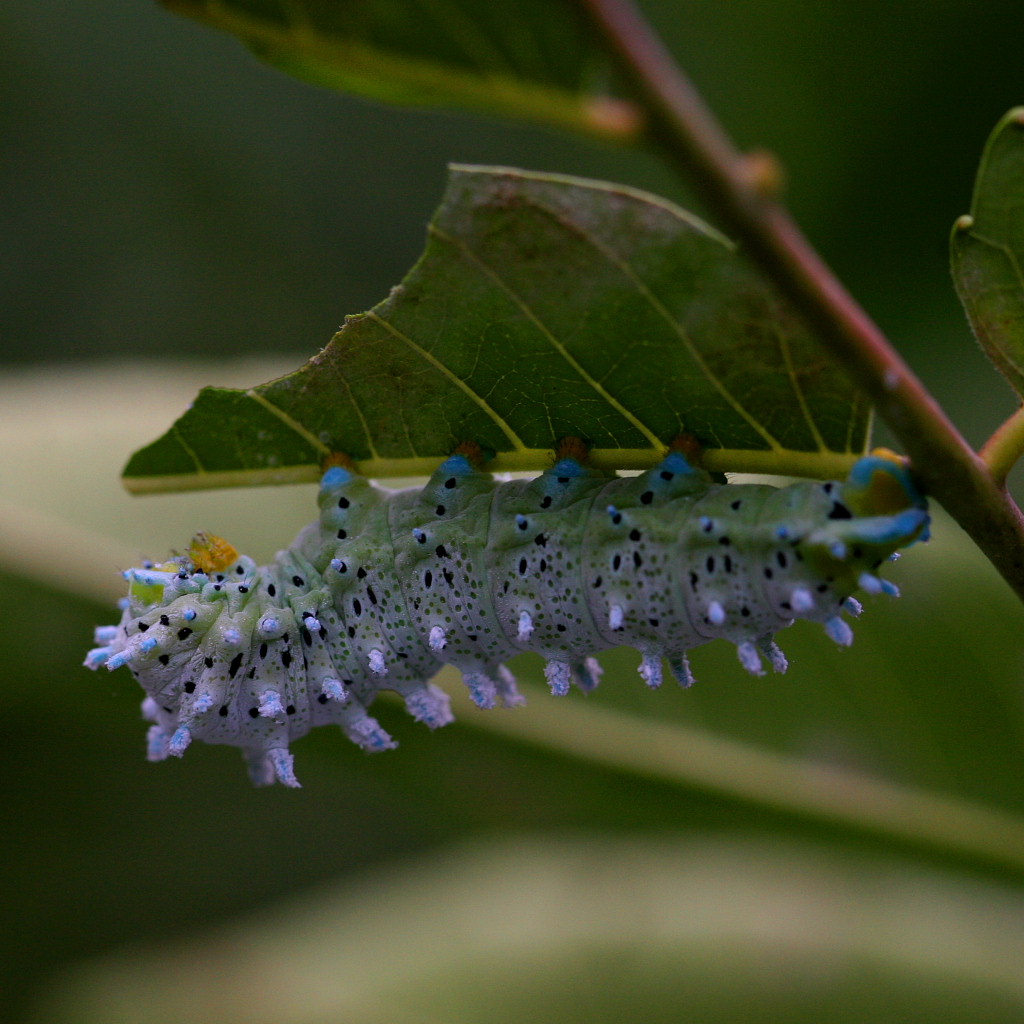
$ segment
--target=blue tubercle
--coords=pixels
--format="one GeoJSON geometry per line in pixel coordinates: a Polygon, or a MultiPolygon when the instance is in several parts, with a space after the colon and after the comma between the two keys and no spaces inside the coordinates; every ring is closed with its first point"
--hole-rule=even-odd
{"type": "Polygon", "coordinates": [[[894,515],[873,517],[857,520],[855,526],[849,527],[846,534],[849,539],[871,544],[888,545],[898,543],[909,545],[916,540],[928,540],[928,532],[929,514],[924,509],[910,508],[894,515]]]}
{"type": "Polygon", "coordinates": [[[466,477],[474,475],[476,470],[468,458],[461,454],[456,454],[449,457],[442,463],[438,472],[450,475],[466,477]]]}
{"type": "Polygon", "coordinates": [[[322,476],[320,486],[325,489],[341,486],[349,482],[352,478],[352,473],[341,466],[333,466],[326,471],[322,476]]]}
{"type": "Polygon", "coordinates": [[[565,458],[560,460],[550,469],[546,471],[548,475],[559,477],[582,477],[588,475],[588,471],[583,467],[579,461],[573,458],[565,458]]]}
{"type": "Polygon", "coordinates": [[[659,467],[659,471],[665,471],[680,475],[691,475],[698,472],[681,452],[675,451],[671,451],[663,460],[659,467]]]}

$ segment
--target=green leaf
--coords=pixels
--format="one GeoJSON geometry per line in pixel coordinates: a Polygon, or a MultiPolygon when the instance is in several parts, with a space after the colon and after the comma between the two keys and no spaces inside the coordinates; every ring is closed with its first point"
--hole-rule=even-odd
{"type": "Polygon", "coordinates": [[[1024,107],[1017,107],[1006,114],[993,131],[985,147],[977,177],[970,215],[957,219],[951,239],[952,268],[955,284],[979,343],[1018,394],[1024,396],[1024,224],[1024,107]]]}
{"type": "Polygon", "coordinates": [[[490,4],[466,0],[302,0],[163,0],[166,7],[238,36],[261,59],[287,73],[314,84],[404,106],[455,107],[484,114],[518,118],[623,141],[635,140],[641,128],[640,114],[632,103],[608,95],[609,62],[577,6],[564,0],[520,0],[515,4],[490,4]]]}
{"type": "Polygon", "coordinates": [[[431,223],[426,253],[391,296],[368,313],[350,318],[328,347],[297,372],[247,391],[207,388],[167,434],[134,456],[125,471],[127,487],[137,492],[315,479],[322,459],[334,451],[347,453],[367,475],[378,477],[428,472],[460,442],[473,441],[496,454],[490,468],[500,471],[544,468],[558,439],[578,435],[591,444],[594,465],[621,468],[650,467],[679,432],[693,434],[708,450],[708,468],[827,476],[841,473],[867,442],[868,410],[797,319],[714,230],[665,200],[623,186],[505,169],[454,166],[442,205],[431,223]]]}

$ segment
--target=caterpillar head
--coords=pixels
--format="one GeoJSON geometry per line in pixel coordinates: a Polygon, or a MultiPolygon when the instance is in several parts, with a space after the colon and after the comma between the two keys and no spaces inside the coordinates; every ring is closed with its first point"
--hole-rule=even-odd
{"type": "Polygon", "coordinates": [[[822,506],[823,520],[806,538],[806,553],[816,570],[826,578],[857,580],[857,585],[870,592],[877,587],[894,590],[871,575],[878,566],[897,551],[929,536],[929,518],[926,500],[912,479],[905,460],[886,449],[877,449],[853,464],[846,481],[838,485],[828,483],[820,485],[832,507],[822,506]]]}
{"type": "Polygon", "coordinates": [[[855,463],[841,489],[842,501],[858,519],[868,520],[863,525],[870,537],[864,537],[876,543],[898,547],[906,546],[918,540],[928,540],[928,526],[927,501],[912,479],[906,460],[887,449],[878,448],[855,463]]]}

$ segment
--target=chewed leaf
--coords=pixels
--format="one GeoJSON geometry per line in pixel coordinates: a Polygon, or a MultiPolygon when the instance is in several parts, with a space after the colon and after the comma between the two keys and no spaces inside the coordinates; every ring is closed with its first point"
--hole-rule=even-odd
{"type": "Polygon", "coordinates": [[[460,442],[473,441],[494,453],[493,470],[544,469],[556,440],[574,434],[590,443],[595,466],[650,468],[680,431],[694,435],[708,451],[708,468],[825,476],[842,474],[867,445],[868,409],[790,310],[737,255],[729,241],[685,211],[656,196],[605,183],[497,168],[454,167],[422,258],[386,300],[367,313],[350,318],[328,346],[297,372],[247,391],[207,388],[165,436],[135,455],[126,469],[127,485],[135,492],[316,479],[320,462],[330,451],[346,452],[367,476],[427,473],[460,442]]]}
{"type": "Polygon", "coordinates": [[[951,242],[952,268],[957,289],[980,345],[1020,396],[1024,396],[1024,199],[1024,107],[1016,108],[1005,115],[989,138],[979,167],[970,215],[960,218],[954,227],[951,242]]]}
{"type": "Polygon", "coordinates": [[[448,0],[443,4],[426,4],[412,0],[305,0],[300,4],[282,0],[162,0],[167,7],[237,36],[261,59],[287,73],[314,84],[404,106],[455,107],[485,114],[523,119],[623,141],[636,138],[642,123],[634,104],[608,94],[609,62],[577,5],[565,0],[518,0],[514,5],[481,3],[477,0],[448,0]]]}

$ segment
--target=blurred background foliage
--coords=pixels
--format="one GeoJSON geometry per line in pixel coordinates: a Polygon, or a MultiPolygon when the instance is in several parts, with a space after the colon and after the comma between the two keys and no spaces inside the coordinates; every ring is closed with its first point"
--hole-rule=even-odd
{"type": "MultiPolygon", "coordinates": [[[[711,787],[647,778],[618,766],[589,764],[552,746],[495,736],[471,713],[431,736],[388,707],[380,715],[402,747],[371,759],[323,729],[296,746],[302,792],[251,790],[235,750],[203,747],[158,768],[143,763],[137,692],[127,674],[92,676],[79,666],[94,623],[110,621],[120,565],[184,545],[195,528],[211,529],[265,559],[313,514],[312,488],[128,499],[116,480],[127,453],[162,432],[203,383],[252,384],[295,366],[326,343],[344,316],[377,303],[417,257],[450,160],[520,166],[622,181],[696,205],[653,157],[467,115],[399,111],[316,90],[260,66],[232,39],[171,16],[146,0],[8,0],[0,9],[0,293],[0,577],[5,645],[0,833],[0,1015],[40,1021],[349,1021],[662,1020],[727,1021],[1019,1021],[1024,1013],[1021,871],[736,799],[711,787]]],[[[643,5],[739,144],[776,150],[788,170],[790,203],[810,236],[976,443],[1013,408],[1011,394],[977,352],[947,277],[947,230],[967,207],[980,148],[999,115],[1024,98],[1017,5],[944,0],[846,2],[654,0],[643,5]]],[[[852,651],[838,651],[806,624],[783,637],[794,668],[784,678],[750,679],[726,648],[696,652],[697,688],[646,693],[629,652],[607,657],[604,686],[586,701],[634,717],[692,725],[743,742],[1019,814],[1024,797],[1021,608],[954,527],[941,520],[932,546],[910,552],[895,574],[908,596],[900,602],[872,601],[852,651]]]]}

